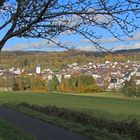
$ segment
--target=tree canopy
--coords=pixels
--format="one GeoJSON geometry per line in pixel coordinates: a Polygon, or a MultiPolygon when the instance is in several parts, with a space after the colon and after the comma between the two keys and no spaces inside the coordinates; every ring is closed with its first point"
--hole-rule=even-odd
{"type": "Polygon", "coordinates": [[[106,49],[101,47],[100,43],[100,39],[103,35],[97,35],[97,27],[105,30],[109,32],[114,38],[121,39],[122,35],[131,36],[134,31],[140,27],[138,22],[140,17],[140,0],[65,0],[67,1],[61,0],[0,0],[0,32],[4,31],[5,33],[1,35],[0,42],[0,52],[8,40],[14,37],[35,38],[42,38],[48,40],[48,42],[52,42],[57,45],[61,47],[69,49],[69,46],[60,42],[56,41],[55,38],[56,37],[63,33],[67,35],[72,33],[73,34],[80,34],[93,43],[94,46],[99,49],[106,49]]]}

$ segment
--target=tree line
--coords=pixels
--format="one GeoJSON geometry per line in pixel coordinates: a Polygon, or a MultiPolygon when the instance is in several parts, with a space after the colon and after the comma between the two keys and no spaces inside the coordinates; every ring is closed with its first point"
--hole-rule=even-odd
{"type": "Polygon", "coordinates": [[[8,69],[12,67],[19,68],[27,70],[34,68],[38,64],[40,65],[42,69],[48,68],[54,71],[62,70],[63,69],[67,68],[68,64],[71,64],[77,62],[79,66],[80,65],[84,65],[89,63],[90,62],[95,63],[93,64],[99,63],[103,63],[106,61],[114,62],[115,61],[121,61],[126,62],[127,60],[136,61],[134,60],[140,61],[140,53],[124,54],[115,54],[117,55],[109,54],[100,55],[91,54],[84,52],[74,51],[76,52],[66,51],[64,52],[52,52],[48,53],[38,52],[34,53],[10,52],[2,52],[0,55],[0,68],[6,68],[8,69]]]}
{"type": "Polygon", "coordinates": [[[82,93],[91,92],[96,92],[100,91],[100,89],[97,84],[95,80],[92,76],[86,75],[73,75],[69,78],[68,79],[64,78],[64,75],[61,79],[61,83],[56,76],[53,76],[51,80],[43,80],[41,76],[40,75],[30,76],[26,75],[22,76],[24,75],[13,78],[0,78],[0,87],[11,88],[15,91],[46,91],[51,92],[55,91],[66,92],[84,92],[82,93]]]}
{"type": "MultiPolygon", "coordinates": [[[[58,92],[62,92],[73,93],[71,92],[78,93],[89,93],[105,91],[100,87],[99,87],[94,78],[90,75],[78,74],[80,75],[73,75],[69,78],[65,78],[63,75],[60,82],[56,76],[54,75],[51,80],[50,80],[45,79],[44,81],[40,75],[34,75],[30,76],[26,75],[21,75],[15,78],[16,77],[6,77],[4,78],[0,77],[0,89],[6,88],[7,89],[11,88],[14,91],[38,91],[53,92],[57,91],[58,92]]],[[[140,85],[137,85],[136,82],[136,78],[134,74],[129,81],[126,80],[123,86],[120,90],[125,96],[131,96],[135,97],[140,96],[140,85]]]]}
{"type": "Polygon", "coordinates": [[[140,96],[140,85],[137,85],[136,83],[136,79],[135,74],[134,77],[133,75],[129,81],[127,79],[124,84],[124,85],[121,90],[124,94],[126,96],[133,97],[131,96],[135,97],[140,96]]]}

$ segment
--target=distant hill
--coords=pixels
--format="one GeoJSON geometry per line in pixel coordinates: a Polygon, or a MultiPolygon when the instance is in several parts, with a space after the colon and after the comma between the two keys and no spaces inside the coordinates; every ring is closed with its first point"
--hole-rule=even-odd
{"type": "Polygon", "coordinates": [[[140,49],[133,49],[129,50],[118,50],[111,53],[113,54],[100,52],[87,51],[83,51],[79,50],[71,51],[53,52],[37,51],[12,51],[4,51],[0,53],[0,67],[8,68],[15,67],[23,68],[27,70],[32,69],[37,65],[39,64],[42,68],[49,68],[55,71],[57,71],[66,67],[68,66],[66,65],[76,62],[80,65],[88,64],[89,62],[96,63],[103,63],[108,60],[109,61],[129,61],[127,60],[136,61],[140,61],[140,49]]]}
{"type": "MultiPolygon", "coordinates": [[[[114,54],[125,54],[138,53],[140,52],[140,48],[138,49],[127,49],[117,50],[111,53],[114,54]]],[[[84,51],[82,52],[81,50],[81,53],[84,53],[86,55],[96,55],[94,56],[98,55],[102,55],[100,56],[104,55],[103,56],[107,54],[109,53],[107,53],[96,51],[84,51]]]]}
{"type": "Polygon", "coordinates": [[[113,52],[117,54],[121,54],[134,53],[139,53],[140,52],[140,48],[138,49],[130,49],[126,50],[128,49],[118,50],[117,50],[113,52]]]}
{"type": "MultiPolygon", "coordinates": [[[[73,56],[74,55],[78,55],[93,56],[104,56],[109,53],[106,53],[98,51],[86,51],[76,50],[74,51],[63,51],[66,53],[73,56]]],[[[43,54],[47,54],[47,53],[49,54],[54,53],[52,54],[56,53],[55,54],[59,53],[58,54],[62,52],[54,52],[40,51],[3,51],[3,53],[5,52],[10,54],[23,55],[39,54],[41,53],[43,54]]],[[[125,54],[138,53],[140,52],[140,48],[138,49],[127,49],[117,50],[111,53],[114,54],[125,54]]]]}

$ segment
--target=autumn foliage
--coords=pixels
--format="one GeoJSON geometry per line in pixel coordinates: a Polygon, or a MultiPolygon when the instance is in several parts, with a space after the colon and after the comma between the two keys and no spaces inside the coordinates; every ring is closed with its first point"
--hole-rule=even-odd
{"type": "Polygon", "coordinates": [[[1,86],[6,88],[10,87],[11,88],[15,91],[47,91],[52,92],[56,91],[65,92],[81,92],[85,93],[90,92],[95,92],[99,91],[99,87],[97,85],[95,80],[92,76],[88,75],[84,75],[80,74],[82,75],[73,75],[69,78],[67,79],[63,77],[62,77],[60,82],[57,77],[58,76],[53,76],[51,80],[46,80],[48,79],[43,80],[41,76],[42,75],[34,75],[30,76],[26,75],[22,75],[9,80],[10,79],[0,79],[0,88],[1,86]]]}
{"type": "Polygon", "coordinates": [[[88,75],[82,75],[82,74],[78,76],[74,75],[73,75],[68,79],[66,79],[63,77],[61,82],[59,90],[63,92],[84,92],[82,93],[91,92],[95,92],[99,91],[99,87],[97,85],[95,80],[92,76],[88,75]]]}

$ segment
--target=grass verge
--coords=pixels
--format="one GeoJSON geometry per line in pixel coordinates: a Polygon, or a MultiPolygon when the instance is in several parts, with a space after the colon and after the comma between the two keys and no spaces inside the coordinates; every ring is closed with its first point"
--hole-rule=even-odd
{"type": "Polygon", "coordinates": [[[10,123],[0,118],[0,140],[34,140],[36,139],[32,137],[34,136],[30,136],[32,135],[26,133],[22,130],[18,128],[17,128],[10,123]]]}
{"type": "MultiPolygon", "coordinates": [[[[84,114],[81,112],[74,111],[63,108],[59,108],[55,106],[49,106],[45,108],[41,106],[36,105],[32,105],[25,103],[21,103],[23,104],[15,105],[5,105],[7,106],[14,109],[14,110],[19,111],[26,114],[40,119],[47,122],[52,123],[60,127],[66,128],[71,130],[85,135],[95,140],[129,140],[138,139],[135,137],[129,137],[131,136],[127,133],[124,133],[124,131],[120,129],[119,131],[113,131],[113,129],[117,128],[115,127],[113,121],[109,122],[111,123],[105,122],[106,120],[94,118],[89,116],[89,115],[84,114]],[[109,124],[110,126],[110,130],[109,130],[105,127],[104,126],[109,124]],[[120,133],[117,132],[121,131],[120,132],[120,133]],[[96,125],[95,123],[96,121],[96,125]]],[[[123,123],[119,125],[123,125],[126,123],[123,123]]]]}
{"type": "Polygon", "coordinates": [[[23,102],[27,102],[33,104],[38,104],[44,106],[46,106],[50,104],[53,104],[59,107],[64,107],[70,109],[81,111],[85,111],[91,114],[99,116],[106,116],[107,119],[111,119],[122,120],[129,118],[127,117],[135,118],[140,121],[140,100],[138,99],[126,99],[110,97],[103,97],[87,96],[83,96],[75,94],[75,97],[74,95],[60,94],[40,93],[36,93],[30,92],[32,93],[20,92],[15,92],[17,93],[11,92],[0,92],[0,105],[4,103],[12,103],[17,104],[23,102]]]}

